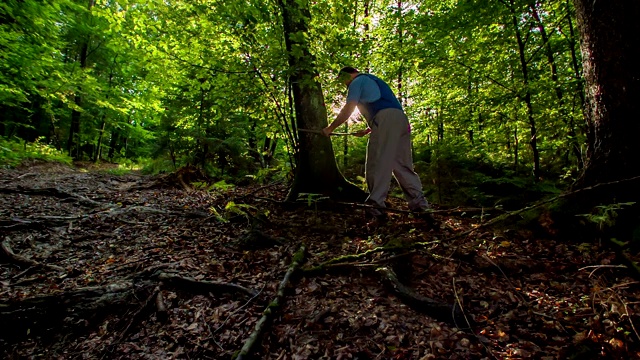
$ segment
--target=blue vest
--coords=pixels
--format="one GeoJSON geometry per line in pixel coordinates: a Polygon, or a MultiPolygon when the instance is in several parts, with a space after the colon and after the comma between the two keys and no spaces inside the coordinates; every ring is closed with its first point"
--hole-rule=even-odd
{"type": "Polygon", "coordinates": [[[384,109],[391,108],[398,109],[402,110],[402,106],[390,88],[385,82],[378,78],[374,76],[367,74],[360,74],[355,77],[362,76],[367,76],[371,79],[375,81],[379,88],[381,96],[378,100],[369,103],[365,102],[360,103],[366,108],[371,117],[370,121],[377,126],[377,122],[374,121],[376,114],[380,111],[384,109]]]}

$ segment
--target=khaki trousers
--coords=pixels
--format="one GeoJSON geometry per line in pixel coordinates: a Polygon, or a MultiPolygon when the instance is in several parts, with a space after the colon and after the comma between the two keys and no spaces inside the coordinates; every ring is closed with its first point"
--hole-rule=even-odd
{"type": "MultiPolygon", "coordinates": [[[[389,189],[390,183],[393,175],[401,188],[410,210],[426,209],[430,206],[424,197],[420,179],[413,169],[410,131],[407,117],[401,109],[385,109],[378,112],[370,124],[372,130],[367,147],[365,174],[367,185],[370,193],[366,203],[384,208],[389,189]]],[[[371,215],[380,215],[381,211],[373,210],[371,215]]]]}

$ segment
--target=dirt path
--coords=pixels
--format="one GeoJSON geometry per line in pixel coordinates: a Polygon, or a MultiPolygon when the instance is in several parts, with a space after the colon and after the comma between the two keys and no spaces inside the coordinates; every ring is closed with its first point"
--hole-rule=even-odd
{"type": "MultiPolygon", "coordinates": [[[[281,205],[287,189],[280,185],[247,187],[223,191],[194,190],[188,193],[178,187],[150,187],[156,179],[139,175],[116,176],[98,172],[85,172],[54,165],[40,165],[29,168],[0,171],[0,240],[6,247],[0,260],[0,353],[3,358],[230,359],[240,351],[272,299],[302,243],[308,245],[306,260],[286,288],[283,305],[274,309],[264,332],[252,350],[259,359],[398,359],[567,358],[639,358],[639,284],[626,276],[612,253],[589,244],[572,244],[534,237],[529,231],[478,229],[461,238],[455,235],[474,229],[480,219],[454,216],[443,210],[434,215],[442,224],[434,229],[402,212],[392,214],[389,225],[375,229],[367,228],[361,209],[346,205],[305,202],[295,205],[281,205]],[[392,270],[399,282],[413,292],[414,298],[400,296],[381,268],[392,270]],[[436,312],[419,297],[458,310],[455,318],[445,311],[436,312]]],[[[391,199],[394,206],[403,207],[402,201],[391,199]]]]}

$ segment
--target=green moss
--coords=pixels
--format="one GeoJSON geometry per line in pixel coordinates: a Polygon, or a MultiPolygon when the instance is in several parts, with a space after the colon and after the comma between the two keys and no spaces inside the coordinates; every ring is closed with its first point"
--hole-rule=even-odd
{"type": "Polygon", "coordinates": [[[292,264],[299,264],[303,262],[305,258],[305,253],[304,248],[295,253],[292,259],[292,264]]]}
{"type": "Polygon", "coordinates": [[[275,309],[280,307],[280,305],[278,301],[276,300],[272,300],[274,301],[270,302],[265,311],[270,311],[270,309],[275,309]]]}

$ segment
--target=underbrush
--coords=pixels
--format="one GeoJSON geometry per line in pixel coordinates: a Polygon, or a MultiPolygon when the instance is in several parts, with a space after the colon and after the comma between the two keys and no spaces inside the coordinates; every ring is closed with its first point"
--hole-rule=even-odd
{"type": "Polygon", "coordinates": [[[524,204],[533,202],[551,195],[557,195],[566,187],[567,179],[562,179],[561,174],[547,176],[547,180],[535,181],[529,169],[525,167],[514,169],[512,164],[502,164],[488,159],[480,153],[462,152],[454,146],[441,145],[430,150],[429,156],[419,156],[414,166],[422,178],[425,195],[433,202],[445,206],[467,206],[500,207],[507,209],[514,209],[519,208],[524,204]]]}
{"type": "Polygon", "coordinates": [[[39,160],[63,163],[68,165],[72,165],[72,158],[67,155],[64,151],[58,150],[54,147],[48,144],[41,143],[39,139],[34,142],[28,142],[13,138],[8,138],[0,136],[0,165],[7,167],[15,167],[27,160],[39,160]]]}

